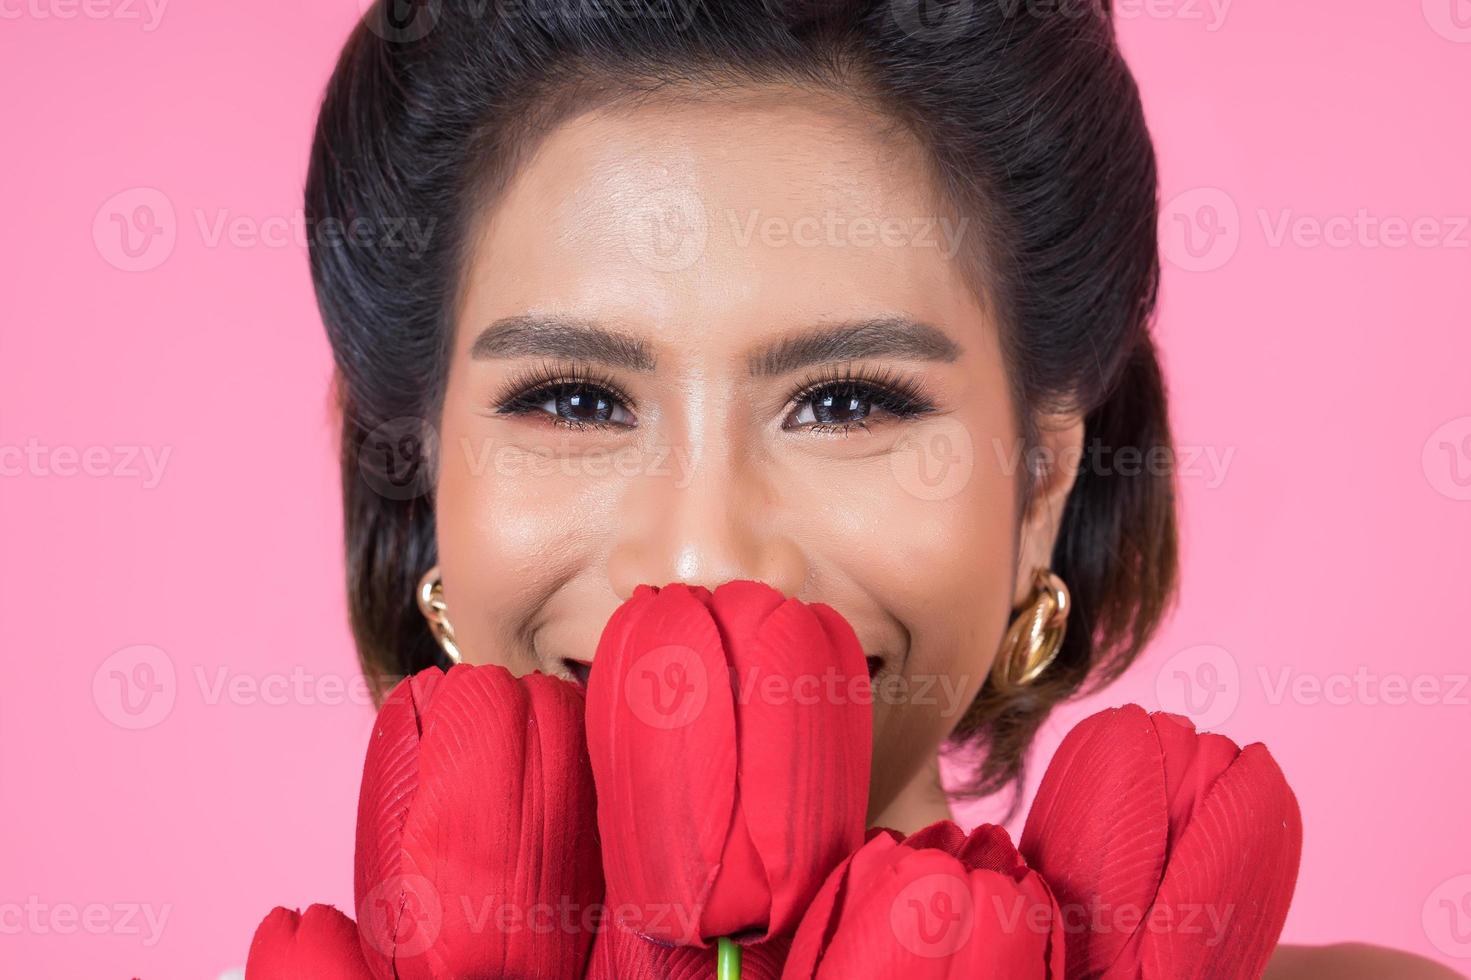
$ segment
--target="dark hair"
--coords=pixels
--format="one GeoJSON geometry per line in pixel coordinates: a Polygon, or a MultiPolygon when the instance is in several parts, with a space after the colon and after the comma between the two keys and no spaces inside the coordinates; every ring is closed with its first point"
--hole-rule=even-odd
{"type": "MultiPolygon", "coordinates": [[[[1085,417],[1085,455],[1061,525],[1053,565],[1075,602],[1061,654],[1041,679],[1018,694],[1001,695],[988,684],[956,728],[953,742],[980,750],[967,796],[990,793],[1020,778],[1026,747],[1055,703],[1115,678],[1142,649],[1173,599],[1177,570],[1174,477],[1165,390],[1149,331],[1158,285],[1156,165],[1136,86],[1118,51],[1106,2],[1038,6],[1023,0],[808,0],[430,0],[374,5],[347,41],[321,106],[304,197],[310,227],[415,218],[435,232],[420,252],[310,237],[313,280],[336,361],[351,624],[366,673],[379,684],[444,661],[414,601],[417,579],[435,560],[433,495],[383,493],[363,463],[368,436],[405,419],[438,419],[446,376],[451,313],[465,259],[465,230],[541,134],[580,108],[651,95],[775,82],[842,92],[909,129],[926,149],[936,185],[957,208],[984,218],[977,290],[999,313],[1009,378],[1025,445],[1035,445],[1041,412],[1075,410],[1085,417]],[[1127,447],[1171,461],[1126,474],[1108,467],[1105,455],[1127,447]]],[[[1031,499],[1031,482],[1022,479],[1021,501],[1031,499]]]]}

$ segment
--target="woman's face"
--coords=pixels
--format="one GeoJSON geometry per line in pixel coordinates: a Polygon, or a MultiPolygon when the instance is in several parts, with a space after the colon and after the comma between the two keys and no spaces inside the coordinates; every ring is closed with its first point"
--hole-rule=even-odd
{"type": "Polygon", "coordinates": [[[757,579],[804,601],[829,603],[852,623],[877,675],[871,820],[903,825],[914,794],[933,790],[935,753],[987,675],[1013,606],[1029,595],[1031,568],[1046,562],[1065,486],[1042,498],[1034,515],[1017,514],[1017,432],[995,323],[962,280],[958,249],[978,246],[981,229],[949,215],[933,195],[918,146],[853,106],[775,89],[747,96],[590,113],[560,126],[541,143],[472,235],[473,255],[459,304],[440,438],[437,508],[440,565],[449,613],[466,660],[579,677],[611,612],[641,584],[757,579]]]}

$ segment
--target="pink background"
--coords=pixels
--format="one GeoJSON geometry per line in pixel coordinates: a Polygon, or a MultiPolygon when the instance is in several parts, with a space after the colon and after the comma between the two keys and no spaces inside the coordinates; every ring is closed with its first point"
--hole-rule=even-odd
{"type": "MultiPolygon", "coordinates": [[[[370,723],[344,624],[337,491],[326,391],[330,361],[311,295],[302,242],[294,230],[316,100],[358,8],[355,1],[166,4],[157,20],[143,3],[25,0],[0,6],[5,209],[0,329],[0,609],[7,684],[0,696],[0,974],[31,977],[214,978],[242,965],[252,929],[273,904],[350,903],[352,829],[359,765],[370,723]],[[114,220],[120,214],[148,246],[129,256],[114,220]]],[[[1305,942],[1359,939],[1409,948],[1467,970],[1471,955],[1471,737],[1465,621],[1471,566],[1471,189],[1465,96],[1471,89],[1471,9],[1464,0],[1309,2],[1118,0],[1122,39],[1139,77],[1162,162],[1167,267],[1160,333],[1174,393],[1178,442],[1202,458],[1184,459],[1184,594],[1176,617],[1128,679],[1050,723],[1039,759],[1083,713],[1124,700],[1191,711],[1240,741],[1267,741],[1298,790],[1307,828],[1302,877],[1285,938],[1305,942]]]]}

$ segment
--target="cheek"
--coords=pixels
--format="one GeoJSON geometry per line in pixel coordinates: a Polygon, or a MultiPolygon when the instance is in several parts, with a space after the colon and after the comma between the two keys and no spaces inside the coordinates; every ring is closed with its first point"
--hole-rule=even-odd
{"type": "Polygon", "coordinates": [[[475,417],[446,421],[441,446],[436,503],[437,537],[441,572],[450,616],[466,658],[477,663],[501,663],[519,674],[536,668],[525,639],[534,623],[529,620],[569,574],[585,567],[605,529],[599,526],[607,512],[608,481],[587,478],[585,462],[558,450],[556,437],[515,444],[491,438],[492,421],[475,417]]]}
{"type": "Polygon", "coordinates": [[[1011,474],[977,450],[952,453],[951,466],[969,460],[968,471],[948,482],[939,479],[939,459],[955,448],[954,432],[942,426],[921,434],[909,450],[930,463],[931,484],[916,482],[914,466],[887,459],[862,490],[831,492],[825,512],[831,514],[825,534],[835,560],[864,592],[878,601],[908,632],[909,648],[902,675],[891,675],[876,687],[872,800],[875,811],[888,804],[938,750],[983,685],[1007,622],[1015,560],[1015,484],[1011,474]]]}

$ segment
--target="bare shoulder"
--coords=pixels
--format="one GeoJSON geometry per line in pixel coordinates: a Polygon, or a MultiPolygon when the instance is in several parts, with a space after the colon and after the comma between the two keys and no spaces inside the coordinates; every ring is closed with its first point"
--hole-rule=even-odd
{"type": "Polygon", "coordinates": [[[1262,980],[1311,980],[1323,977],[1332,977],[1336,980],[1466,980],[1461,974],[1425,958],[1401,951],[1357,943],[1342,943],[1326,946],[1278,946],[1270,962],[1262,980]]]}

